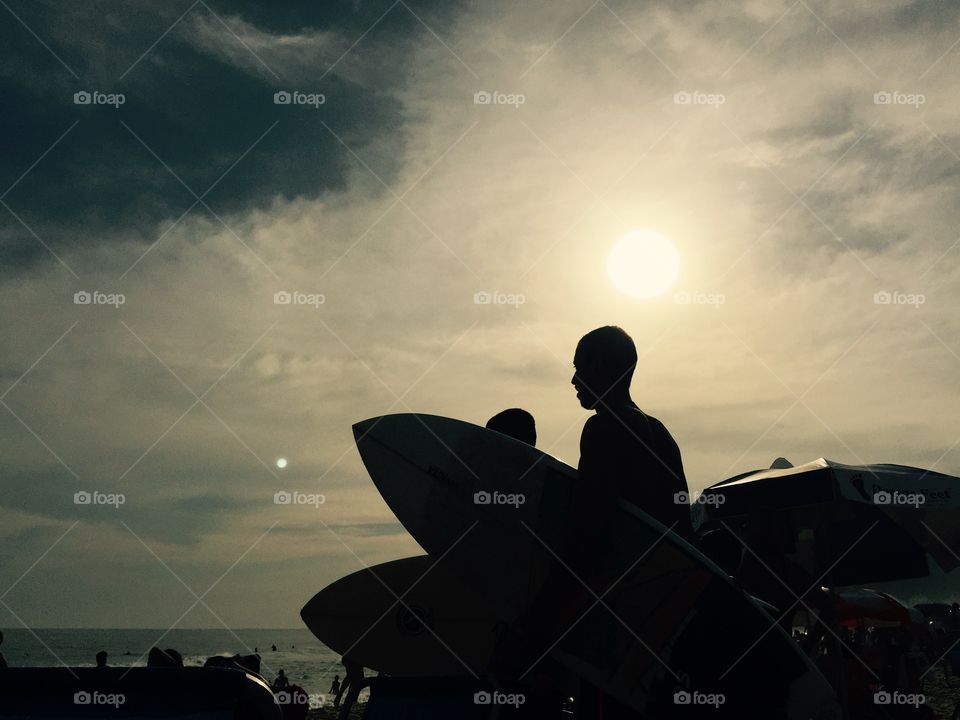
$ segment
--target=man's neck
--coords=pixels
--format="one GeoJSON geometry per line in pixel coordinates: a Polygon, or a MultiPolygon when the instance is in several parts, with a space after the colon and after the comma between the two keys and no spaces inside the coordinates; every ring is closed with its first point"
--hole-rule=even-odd
{"type": "Polygon", "coordinates": [[[605,413],[616,414],[620,412],[637,408],[630,395],[628,389],[610,391],[597,405],[596,410],[598,414],[605,413]]]}

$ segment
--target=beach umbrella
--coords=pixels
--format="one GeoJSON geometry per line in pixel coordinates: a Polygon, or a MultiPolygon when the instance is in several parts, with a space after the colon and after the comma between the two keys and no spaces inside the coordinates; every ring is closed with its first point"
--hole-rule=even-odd
{"type": "Polygon", "coordinates": [[[696,500],[697,510],[705,519],[707,529],[726,526],[744,529],[759,516],[774,517],[796,529],[799,541],[807,540],[815,549],[814,572],[832,568],[826,582],[836,587],[924,577],[930,575],[929,556],[946,572],[960,565],[960,478],[919,468],[892,464],[848,465],[821,458],[794,468],[780,458],[773,468],[745,473],[710,486],[696,500]]]}
{"type": "Polygon", "coordinates": [[[839,623],[846,625],[855,625],[861,622],[868,624],[889,624],[900,625],[917,621],[916,615],[920,615],[920,621],[925,622],[921,614],[914,612],[894,597],[886,593],[872,589],[861,588],[837,591],[837,610],[839,623]]]}

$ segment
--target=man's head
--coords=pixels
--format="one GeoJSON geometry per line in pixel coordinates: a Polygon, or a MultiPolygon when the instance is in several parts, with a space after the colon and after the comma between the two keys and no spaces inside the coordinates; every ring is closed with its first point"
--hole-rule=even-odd
{"type": "Polygon", "coordinates": [[[595,409],[601,403],[601,399],[608,401],[618,395],[629,394],[629,388],[637,361],[636,347],[632,339],[622,328],[615,326],[605,326],[591,331],[582,337],[577,346],[574,358],[575,372],[571,381],[577,391],[577,398],[585,409],[595,409]]]}
{"type": "Polygon", "coordinates": [[[534,417],[528,412],[519,408],[510,408],[494,415],[486,422],[486,427],[531,445],[535,446],[537,437],[534,417]]]}
{"type": "Polygon", "coordinates": [[[106,651],[99,651],[96,655],[96,665],[99,667],[106,667],[108,655],[106,651]]]}

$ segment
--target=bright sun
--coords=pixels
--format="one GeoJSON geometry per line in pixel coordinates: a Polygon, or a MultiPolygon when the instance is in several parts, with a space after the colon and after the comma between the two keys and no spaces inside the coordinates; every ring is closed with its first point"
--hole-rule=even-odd
{"type": "Polygon", "coordinates": [[[608,273],[614,286],[623,293],[641,299],[648,299],[661,295],[673,286],[679,273],[679,256],[675,247],[671,241],[662,235],[652,230],[640,229],[628,233],[617,240],[608,257],[607,264],[608,273]]]}

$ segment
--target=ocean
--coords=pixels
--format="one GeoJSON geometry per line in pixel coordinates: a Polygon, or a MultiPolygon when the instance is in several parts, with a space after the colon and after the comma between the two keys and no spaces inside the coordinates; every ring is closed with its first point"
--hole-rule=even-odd
{"type": "Polygon", "coordinates": [[[95,653],[104,649],[108,654],[108,664],[112,666],[145,666],[148,649],[156,645],[162,649],[173,648],[182,654],[186,666],[202,666],[207,658],[214,655],[249,654],[258,649],[261,658],[261,673],[270,682],[282,668],[290,682],[301,686],[311,695],[319,696],[327,692],[334,675],[345,676],[339,656],[322,644],[306,629],[244,629],[232,631],[225,629],[175,629],[167,632],[161,629],[38,629],[4,628],[4,641],[0,648],[9,666],[95,666],[95,653]]]}

